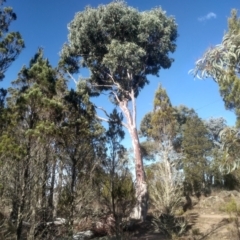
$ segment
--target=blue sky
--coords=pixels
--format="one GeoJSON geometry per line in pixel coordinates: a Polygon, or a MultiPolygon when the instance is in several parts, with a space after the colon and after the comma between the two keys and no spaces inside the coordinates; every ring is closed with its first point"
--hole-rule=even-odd
{"type": "MultiPolygon", "coordinates": [[[[154,77],[149,77],[151,83],[143,89],[139,96],[137,103],[138,112],[137,119],[138,125],[145,113],[152,110],[154,93],[160,82],[167,91],[173,105],[178,105],[183,104],[196,110],[201,118],[207,119],[211,117],[224,117],[227,121],[229,125],[234,125],[235,121],[234,113],[225,110],[224,105],[219,93],[217,84],[210,80],[194,80],[192,76],[188,75],[188,71],[194,67],[194,63],[203,53],[208,47],[220,43],[224,33],[227,29],[227,19],[232,8],[240,9],[240,4],[239,0],[153,0],[149,1],[129,0],[127,4],[139,9],[139,11],[149,10],[154,7],[160,6],[166,11],[168,15],[174,16],[178,25],[178,30],[179,36],[177,40],[177,51],[172,55],[175,61],[170,69],[160,71],[160,78],[154,77]]],[[[67,41],[68,30],[66,25],[73,19],[76,12],[84,10],[85,6],[89,5],[96,7],[100,4],[105,4],[111,2],[104,0],[57,0],[23,0],[19,1],[15,0],[8,0],[5,6],[12,6],[17,15],[18,19],[11,25],[10,30],[19,31],[22,35],[25,41],[26,47],[18,58],[12,65],[6,73],[6,77],[3,82],[0,82],[0,87],[6,87],[10,86],[10,82],[16,78],[17,74],[23,65],[28,65],[30,59],[34,54],[38,47],[43,47],[45,55],[53,66],[56,66],[59,58],[59,53],[63,44],[67,41]]],[[[111,110],[111,106],[104,99],[97,99],[99,104],[111,110]]],[[[84,76],[85,72],[80,73],[84,76]]]]}

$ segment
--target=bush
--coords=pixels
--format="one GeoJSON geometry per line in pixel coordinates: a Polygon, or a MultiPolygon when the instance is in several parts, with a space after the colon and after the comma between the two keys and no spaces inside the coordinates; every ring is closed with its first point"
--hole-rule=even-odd
{"type": "Polygon", "coordinates": [[[182,236],[187,230],[189,225],[187,220],[183,217],[175,217],[174,215],[170,214],[161,214],[160,217],[154,217],[152,223],[153,227],[155,232],[159,232],[164,234],[168,236],[172,239],[175,236],[182,236]]]}
{"type": "Polygon", "coordinates": [[[228,213],[230,215],[234,214],[235,215],[239,216],[240,214],[240,207],[237,203],[235,199],[232,197],[230,201],[226,203],[221,206],[220,207],[220,211],[222,211],[228,213]]]}
{"type": "Polygon", "coordinates": [[[182,178],[179,172],[175,168],[171,166],[167,160],[153,165],[147,172],[150,200],[151,206],[155,209],[153,209],[155,213],[160,214],[164,213],[165,214],[174,214],[175,212],[180,206],[183,194],[183,185],[182,178]]]}

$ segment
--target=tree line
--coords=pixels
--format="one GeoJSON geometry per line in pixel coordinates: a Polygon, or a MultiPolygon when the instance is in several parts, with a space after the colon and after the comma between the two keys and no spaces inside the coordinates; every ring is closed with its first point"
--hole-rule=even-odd
{"type": "MultiPolygon", "coordinates": [[[[106,231],[113,232],[118,236],[123,230],[123,220],[128,217],[146,220],[148,205],[160,213],[173,214],[173,209],[177,207],[181,196],[209,194],[213,187],[234,189],[239,187],[238,153],[239,145],[239,134],[237,128],[227,126],[226,121],[222,118],[202,120],[194,110],[184,106],[173,106],[165,89],[160,85],[155,93],[153,110],[145,115],[138,131],[136,124],[136,99],[142,90],[149,82],[147,75],[158,75],[159,71],[170,67],[173,60],[168,54],[176,50],[177,26],[174,18],[168,16],[161,8],[140,12],[120,0],[95,8],[87,7],[84,11],[77,13],[69,26],[69,40],[63,46],[58,66],[54,68],[44,56],[43,49],[39,48],[28,64],[21,68],[9,89],[0,88],[0,199],[1,203],[0,236],[5,239],[50,239],[54,236],[72,236],[76,230],[76,223],[84,219],[97,219],[111,215],[115,221],[106,231]],[[92,103],[92,98],[103,94],[107,94],[114,108],[110,113],[92,103]],[[121,144],[125,134],[123,128],[127,128],[132,140],[132,153],[121,144]],[[76,80],[73,75],[86,66],[91,72],[90,78],[76,80]],[[52,227],[51,222],[60,217],[64,219],[66,228],[63,232],[52,227]],[[132,155],[134,159],[136,181],[134,181],[129,166],[129,162],[132,155]],[[76,89],[68,89],[68,80],[73,78],[76,83],[76,89]],[[146,166],[144,171],[144,161],[156,161],[146,166]],[[98,111],[102,111],[106,116],[98,116],[98,111]],[[102,121],[108,122],[103,126],[102,121]]],[[[234,9],[229,21],[229,31],[225,34],[222,45],[209,50],[197,62],[192,74],[211,77],[218,83],[227,108],[235,111],[238,117],[238,91],[240,47],[239,34],[240,22],[234,9]]],[[[1,1],[0,22],[0,78],[4,81],[4,74],[25,46],[21,34],[17,32],[9,32],[10,23],[17,18],[11,7],[4,7],[1,1]]]]}

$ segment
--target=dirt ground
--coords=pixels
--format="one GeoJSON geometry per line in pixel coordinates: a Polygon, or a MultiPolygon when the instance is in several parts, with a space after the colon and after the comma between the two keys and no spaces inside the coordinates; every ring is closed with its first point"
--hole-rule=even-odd
{"type": "MultiPolygon", "coordinates": [[[[231,208],[231,203],[234,201],[240,210],[240,193],[236,191],[219,191],[213,193],[207,197],[201,196],[203,197],[197,198],[191,197],[192,201],[192,208],[187,210],[183,215],[191,222],[191,227],[186,235],[175,239],[184,240],[214,240],[218,239],[223,240],[240,240],[240,214],[235,212],[229,212],[229,205],[231,208]]],[[[159,233],[154,233],[151,224],[151,220],[150,218],[144,223],[136,225],[132,233],[128,236],[126,236],[126,239],[139,240],[168,240],[169,238],[159,233]]]]}

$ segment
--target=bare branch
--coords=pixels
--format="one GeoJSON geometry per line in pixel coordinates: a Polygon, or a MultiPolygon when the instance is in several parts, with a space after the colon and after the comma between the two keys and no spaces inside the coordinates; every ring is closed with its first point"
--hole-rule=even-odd
{"type": "Polygon", "coordinates": [[[104,112],[107,117],[109,118],[109,114],[107,112],[103,107],[99,107],[95,105],[95,109],[96,108],[104,112]]]}
{"type": "Polygon", "coordinates": [[[128,129],[129,127],[126,123],[122,122],[121,121],[122,126],[123,126],[128,129]]]}
{"type": "Polygon", "coordinates": [[[78,81],[77,83],[76,79],[72,76],[73,75],[69,73],[69,72],[68,70],[67,72],[70,77],[74,82],[77,86],[78,81]]]}
{"type": "Polygon", "coordinates": [[[92,84],[93,87],[107,87],[112,88],[114,86],[110,85],[102,85],[92,84]]]}
{"type": "Polygon", "coordinates": [[[107,74],[111,79],[116,86],[121,90],[124,91],[121,87],[120,84],[116,82],[111,74],[107,73],[107,74]]]}
{"type": "Polygon", "coordinates": [[[119,83],[116,82],[111,74],[107,73],[107,74],[111,79],[115,85],[116,85],[119,90],[123,92],[127,95],[129,96],[129,91],[124,90],[119,83]]]}
{"type": "MultiPolygon", "coordinates": [[[[111,120],[104,118],[103,118],[99,116],[96,115],[96,118],[100,120],[105,122],[109,122],[111,120]]],[[[127,128],[128,130],[128,125],[126,123],[122,122],[121,121],[121,125],[127,128]]]]}
{"type": "Polygon", "coordinates": [[[99,116],[96,115],[96,118],[102,121],[109,122],[109,119],[103,118],[99,116]]]}
{"type": "Polygon", "coordinates": [[[120,100],[117,95],[113,90],[112,92],[114,95],[118,103],[120,104],[121,101],[120,100]]]}
{"type": "Polygon", "coordinates": [[[130,75],[128,70],[127,69],[127,73],[129,80],[131,79],[130,75]]]}

